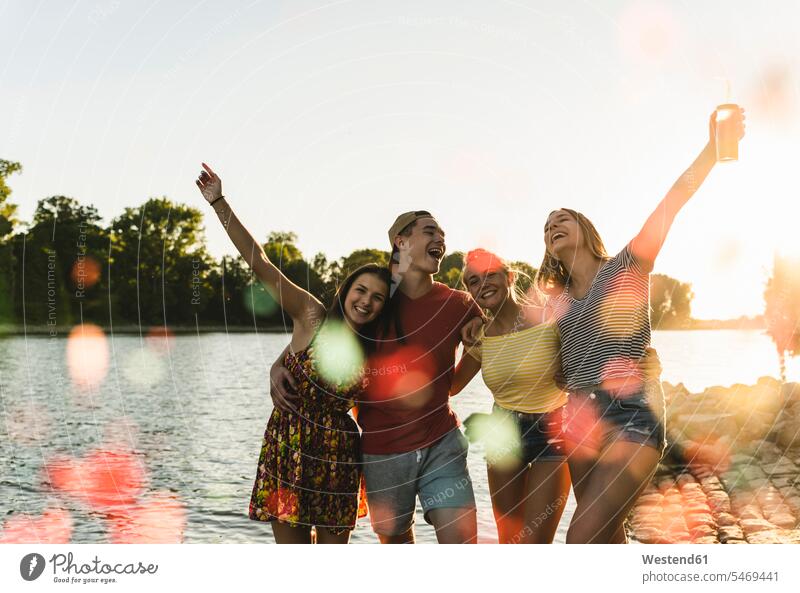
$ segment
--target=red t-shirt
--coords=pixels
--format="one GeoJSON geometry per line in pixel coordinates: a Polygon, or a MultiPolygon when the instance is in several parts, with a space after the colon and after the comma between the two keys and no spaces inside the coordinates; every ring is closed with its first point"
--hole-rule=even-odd
{"type": "Polygon", "coordinates": [[[367,361],[365,372],[367,384],[359,403],[357,420],[362,429],[362,451],[371,454],[404,453],[429,446],[460,424],[449,403],[449,394],[454,370],[456,350],[460,342],[460,331],[464,324],[480,314],[480,309],[468,293],[451,289],[442,283],[435,282],[431,291],[416,299],[411,299],[398,290],[393,297],[396,314],[405,343],[398,342],[393,319],[388,335],[382,336],[377,351],[367,361]]]}

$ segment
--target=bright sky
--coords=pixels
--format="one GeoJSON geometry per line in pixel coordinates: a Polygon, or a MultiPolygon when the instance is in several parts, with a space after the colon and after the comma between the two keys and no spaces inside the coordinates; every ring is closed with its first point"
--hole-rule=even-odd
{"type": "MultiPolygon", "coordinates": [[[[694,316],[717,319],[761,312],[763,287],[776,245],[791,245],[800,219],[800,180],[798,176],[800,7],[796,1],[643,2],[639,1],[548,2],[388,1],[365,0],[266,2],[142,2],[107,0],[70,3],[0,1],[0,157],[23,162],[24,174],[10,179],[23,218],[28,220],[38,199],[61,193],[95,205],[106,219],[159,194],[206,208],[193,182],[204,159],[222,176],[226,195],[255,236],[264,238],[270,230],[294,230],[307,257],[320,250],[336,258],[358,247],[386,247],[386,231],[398,212],[424,208],[434,212],[447,233],[448,250],[489,247],[505,257],[539,263],[543,254],[542,227],[549,211],[565,205],[582,211],[593,220],[614,253],[633,236],[667,189],[705,144],[709,112],[726,98],[723,77],[731,81],[732,99],[748,109],[748,131],[737,163],[718,166],[675,224],[655,269],[695,285],[694,316]]],[[[234,251],[214,217],[206,216],[210,251],[216,256],[234,251]]]]}

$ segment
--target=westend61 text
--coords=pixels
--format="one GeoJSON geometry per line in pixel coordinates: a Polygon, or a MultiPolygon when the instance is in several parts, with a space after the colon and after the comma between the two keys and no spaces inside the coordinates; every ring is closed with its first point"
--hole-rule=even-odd
{"type": "Polygon", "coordinates": [[[118,563],[113,565],[102,562],[96,555],[90,563],[75,564],[73,561],[73,555],[71,552],[66,555],[62,554],[55,554],[49,559],[53,567],[53,575],[60,568],[62,573],[74,574],[155,574],[158,569],[158,564],[151,564],[145,565],[140,562],[138,564],[128,563],[129,564],[118,563]]]}
{"type": "Polygon", "coordinates": [[[708,564],[708,559],[707,554],[702,555],[698,554],[683,556],[664,556],[642,555],[643,564],[708,564]]]}

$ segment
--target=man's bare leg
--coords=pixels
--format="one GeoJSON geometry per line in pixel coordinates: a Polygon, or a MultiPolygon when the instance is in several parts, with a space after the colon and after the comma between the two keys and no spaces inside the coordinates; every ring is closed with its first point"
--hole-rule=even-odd
{"type": "Polygon", "coordinates": [[[435,528],[438,542],[444,544],[477,543],[477,516],[475,507],[468,507],[464,508],[439,508],[428,510],[428,516],[435,528]]]}
{"type": "Polygon", "coordinates": [[[413,526],[403,533],[398,535],[390,535],[392,536],[378,534],[379,539],[382,544],[415,544],[415,535],[413,526]]]}

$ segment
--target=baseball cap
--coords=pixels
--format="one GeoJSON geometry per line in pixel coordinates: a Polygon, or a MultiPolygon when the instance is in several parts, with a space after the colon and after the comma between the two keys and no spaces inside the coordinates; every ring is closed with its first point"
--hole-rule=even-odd
{"type": "Polygon", "coordinates": [[[430,212],[423,210],[419,210],[415,211],[411,211],[400,214],[390,228],[388,233],[390,244],[393,248],[395,238],[405,227],[422,218],[433,218],[433,216],[430,212]]]}

